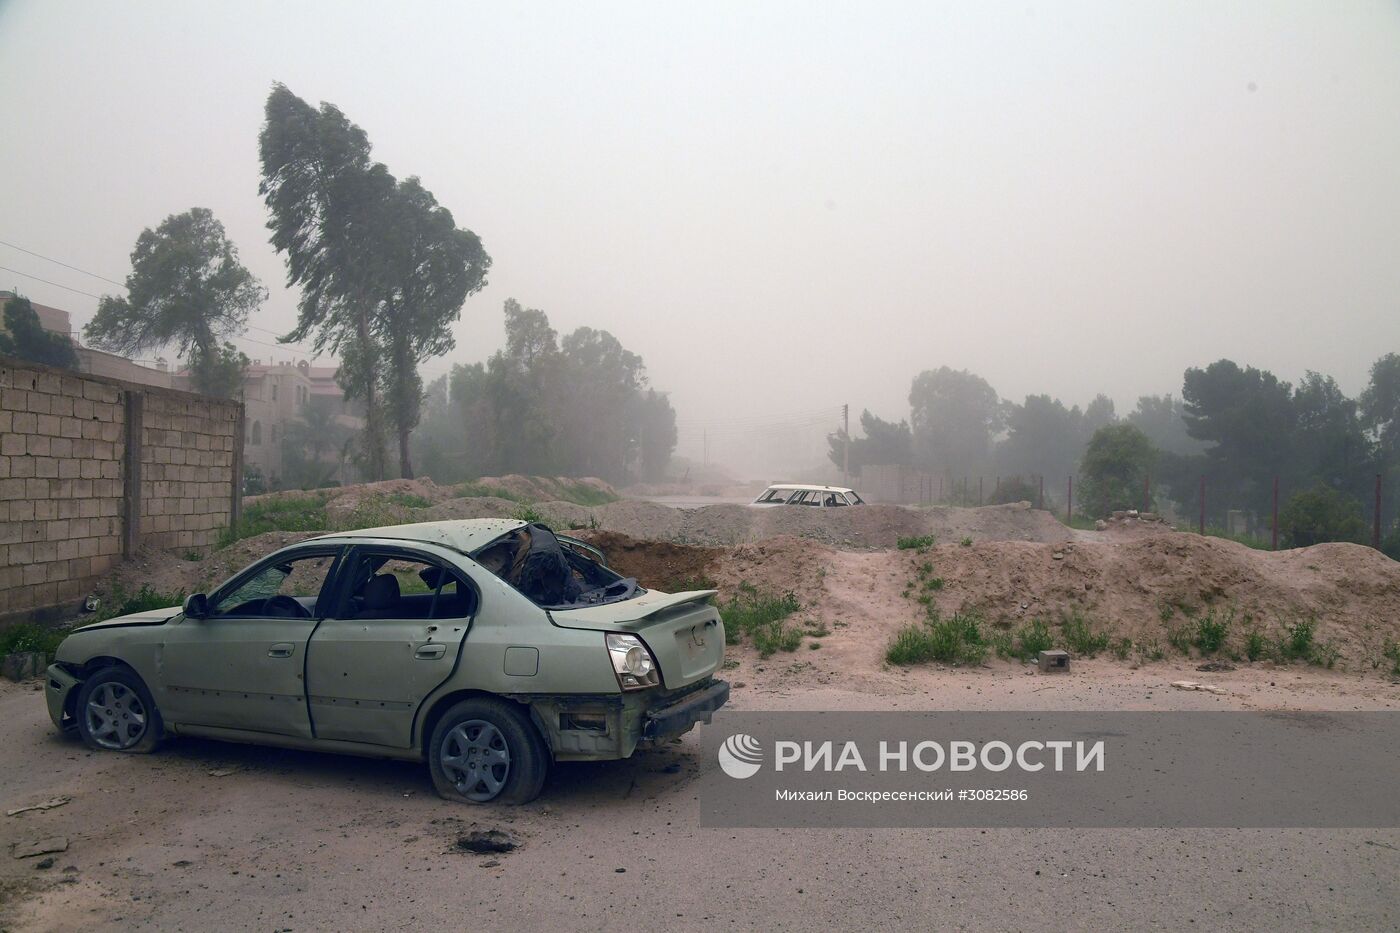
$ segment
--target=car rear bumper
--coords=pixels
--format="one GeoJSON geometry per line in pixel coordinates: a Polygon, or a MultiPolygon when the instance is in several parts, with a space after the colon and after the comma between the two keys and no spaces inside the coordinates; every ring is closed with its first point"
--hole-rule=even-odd
{"type": "Polygon", "coordinates": [[[714,712],[724,705],[729,698],[730,686],[726,681],[715,680],[709,686],[688,694],[675,703],[647,711],[643,719],[642,738],[649,741],[661,741],[683,734],[700,722],[709,723],[714,712]]]}
{"type": "Polygon", "coordinates": [[[45,675],[45,697],[50,718],[59,729],[66,732],[76,728],[76,720],[72,718],[69,700],[80,681],[57,664],[48,666],[45,675]]]}

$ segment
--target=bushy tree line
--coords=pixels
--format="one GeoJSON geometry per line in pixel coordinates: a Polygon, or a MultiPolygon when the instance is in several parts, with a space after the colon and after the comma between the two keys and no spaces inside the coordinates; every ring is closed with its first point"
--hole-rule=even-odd
{"type": "MultiPolygon", "coordinates": [[[[1400,354],[1387,354],[1373,365],[1366,390],[1350,399],[1331,377],[1309,371],[1295,386],[1269,372],[1225,360],[1185,371],[1181,394],[1140,396],[1135,409],[1120,419],[1111,400],[1101,394],[1082,410],[1047,395],[1029,395],[1020,403],[1004,401],[982,376],[945,367],[920,374],[911,384],[909,421],[895,424],[865,411],[860,422],[866,436],[852,441],[852,469],[867,463],[900,463],[954,478],[996,473],[1006,477],[1043,475],[1059,486],[1067,475],[1079,476],[1078,511],[1093,518],[1115,509],[1142,507],[1144,479],[1151,475],[1154,495],[1171,501],[1185,514],[1196,515],[1199,477],[1207,476],[1207,522],[1223,526],[1227,510],[1243,510],[1256,528],[1268,527],[1275,476],[1286,496],[1280,523],[1287,543],[1365,539],[1362,503],[1369,503],[1375,474],[1383,474],[1392,497],[1400,493],[1400,354]]],[[[840,464],[845,437],[839,432],[830,437],[832,462],[840,464]]],[[[1392,531],[1391,546],[1400,552],[1400,531],[1392,531]]]]}
{"type": "Polygon", "coordinates": [[[504,303],[506,346],[483,363],[457,366],[429,389],[428,415],[415,437],[419,460],[437,482],[457,481],[478,476],[520,472],[554,475],[596,476],[617,484],[634,479],[661,479],[677,440],[674,412],[666,396],[649,387],[644,362],[608,332],[582,326],[561,339],[542,310],[526,308],[512,298],[504,303]]]}
{"type": "Polygon", "coordinates": [[[45,365],[69,369],[76,368],[78,362],[71,340],[65,335],[50,333],[41,326],[38,316],[29,299],[17,295],[6,300],[0,314],[0,354],[5,354],[45,365]]]}

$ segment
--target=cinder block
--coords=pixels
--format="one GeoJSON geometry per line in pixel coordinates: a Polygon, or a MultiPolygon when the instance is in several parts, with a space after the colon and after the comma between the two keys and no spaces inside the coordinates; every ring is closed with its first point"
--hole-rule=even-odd
{"type": "Polygon", "coordinates": [[[1041,672],[1068,672],[1070,668],[1070,658],[1067,652],[1062,650],[1039,651],[1038,665],[1041,672]]]}
{"type": "Polygon", "coordinates": [[[15,434],[33,434],[38,432],[38,415],[34,413],[25,411],[14,411],[12,420],[13,424],[12,429],[15,434]]]}
{"type": "Polygon", "coordinates": [[[20,456],[25,454],[27,449],[26,435],[10,433],[0,436],[0,455],[9,456],[20,456]]]}
{"type": "Polygon", "coordinates": [[[36,476],[36,465],[35,458],[26,455],[11,458],[11,472],[14,477],[29,478],[36,476]]]}

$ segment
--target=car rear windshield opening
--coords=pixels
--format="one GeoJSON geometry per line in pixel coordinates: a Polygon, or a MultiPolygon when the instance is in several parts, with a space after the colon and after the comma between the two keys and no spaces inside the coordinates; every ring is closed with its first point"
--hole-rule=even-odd
{"type": "Polygon", "coordinates": [[[504,580],[538,606],[548,609],[576,608],[622,601],[645,592],[634,578],[624,578],[595,560],[583,549],[562,541],[543,524],[531,524],[507,533],[473,555],[478,563],[504,580]]]}

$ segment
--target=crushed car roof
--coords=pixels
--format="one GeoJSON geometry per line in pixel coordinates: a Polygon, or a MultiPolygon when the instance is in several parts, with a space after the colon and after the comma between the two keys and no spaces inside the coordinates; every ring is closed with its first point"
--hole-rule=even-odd
{"type": "Polygon", "coordinates": [[[468,554],[490,543],[501,536],[528,523],[520,519],[484,518],[426,522],[352,530],[318,537],[318,541],[349,538],[369,538],[414,541],[438,544],[468,554]]]}
{"type": "Polygon", "coordinates": [[[773,484],[766,487],[765,491],[777,489],[788,490],[809,490],[816,491],[850,493],[855,491],[852,488],[809,484],[773,484]]]}

